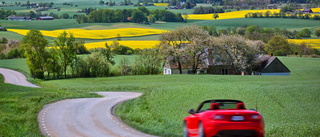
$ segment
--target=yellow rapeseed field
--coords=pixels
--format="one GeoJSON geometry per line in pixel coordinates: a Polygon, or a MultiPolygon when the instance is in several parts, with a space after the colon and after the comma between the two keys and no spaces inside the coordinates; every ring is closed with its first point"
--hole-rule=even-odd
{"type": "Polygon", "coordinates": [[[320,12],[320,8],[311,8],[313,12],[318,12],[319,13],[320,12]]]}
{"type": "MultiPolygon", "coordinates": [[[[119,29],[101,30],[92,30],[78,29],[58,30],[48,31],[44,30],[40,30],[40,31],[44,36],[55,37],[59,36],[63,31],[66,31],[68,33],[73,33],[74,37],[78,38],[95,39],[104,39],[113,38],[117,37],[118,33],[121,37],[128,37],[141,36],[148,35],[159,34],[163,32],[163,30],[153,29],[133,28],[117,28],[119,29]]],[[[17,29],[8,29],[8,31],[16,32],[17,33],[22,35],[26,35],[29,30],[17,29]]]]}
{"type": "MultiPolygon", "coordinates": [[[[257,12],[261,12],[266,13],[264,12],[269,11],[273,14],[275,12],[279,13],[280,11],[280,9],[268,9],[264,10],[247,10],[237,11],[222,13],[218,13],[219,17],[219,18],[216,19],[229,19],[240,18],[244,18],[246,14],[250,12],[254,13],[257,12]]],[[[188,19],[195,20],[214,20],[213,15],[214,14],[190,14],[189,16],[188,14],[188,19]]],[[[312,11],[315,12],[320,12],[320,8],[312,8],[312,11]]]]}
{"type": "Polygon", "coordinates": [[[312,46],[313,48],[320,49],[320,39],[288,39],[289,44],[290,43],[293,43],[300,44],[304,42],[308,45],[312,46]]]}
{"type": "Polygon", "coordinates": [[[168,3],[154,3],[155,6],[168,6],[168,3]]]}
{"type": "MultiPolygon", "coordinates": [[[[151,48],[160,43],[160,41],[118,41],[120,45],[126,46],[131,48],[134,49],[138,48],[142,49],[147,48],[151,48]]],[[[86,43],[85,46],[87,49],[98,48],[105,47],[105,43],[107,42],[109,46],[111,45],[113,41],[106,41],[102,42],[88,43],[86,43]]]]}
{"type": "MultiPolygon", "coordinates": [[[[270,11],[271,13],[278,12],[281,10],[279,9],[270,9],[266,10],[247,10],[237,11],[222,13],[218,13],[219,17],[219,18],[216,19],[229,19],[240,18],[244,18],[246,13],[253,12],[263,12],[270,11]]],[[[188,19],[201,20],[214,20],[213,15],[214,14],[190,14],[189,16],[188,14],[188,19]]]]}

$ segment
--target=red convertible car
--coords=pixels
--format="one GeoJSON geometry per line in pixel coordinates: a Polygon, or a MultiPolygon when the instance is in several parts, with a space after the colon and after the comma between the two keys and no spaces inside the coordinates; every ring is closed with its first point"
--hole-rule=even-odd
{"type": "Polygon", "coordinates": [[[247,110],[243,102],[238,100],[229,100],[223,99],[225,100],[219,99],[221,100],[209,100],[202,102],[199,106],[195,112],[193,109],[189,110],[190,116],[185,117],[184,122],[184,136],[187,137],[235,137],[233,136],[240,137],[264,137],[264,121],[260,113],[256,111],[252,110],[247,110]]]}

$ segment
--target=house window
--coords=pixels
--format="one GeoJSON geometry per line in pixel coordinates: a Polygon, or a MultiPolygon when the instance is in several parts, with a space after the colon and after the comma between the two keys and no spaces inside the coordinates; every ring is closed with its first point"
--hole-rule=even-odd
{"type": "Polygon", "coordinates": [[[224,75],[228,75],[229,69],[222,69],[221,73],[222,72],[221,74],[224,75]]]}

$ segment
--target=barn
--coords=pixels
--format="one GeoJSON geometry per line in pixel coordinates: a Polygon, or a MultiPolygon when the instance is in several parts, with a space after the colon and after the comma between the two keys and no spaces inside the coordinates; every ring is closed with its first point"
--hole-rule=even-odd
{"type": "Polygon", "coordinates": [[[258,60],[259,62],[257,69],[254,72],[255,75],[286,75],[290,75],[290,71],[277,57],[270,55],[272,56],[261,55],[258,60]]]}
{"type": "Polygon", "coordinates": [[[14,16],[9,16],[8,19],[9,20],[24,21],[31,20],[31,18],[29,17],[22,16],[18,16],[12,15],[14,16]]]}
{"type": "Polygon", "coordinates": [[[55,19],[51,16],[44,16],[36,18],[36,20],[53,20],[55,19]]]}

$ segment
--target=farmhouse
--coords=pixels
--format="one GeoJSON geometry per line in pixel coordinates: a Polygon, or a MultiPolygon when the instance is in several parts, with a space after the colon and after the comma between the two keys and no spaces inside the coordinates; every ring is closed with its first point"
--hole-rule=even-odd
{"type": "MultiPolygon", "coordinates": [[[[176,74],[180,74],[179,68],[179,64],[175,61],[174,61],[172,57],[168,57],[164,64],[163,65],[163,74],[166,75],[176,74]]],[[[190,65],[186,65],[189,64],[185,62],[187,61],[186,59],[182,59],[181,67],[182,69],[182,74],[193,74],[192,71],[192,66],[190,65]]],[[[208,67],[206,63],[204,62],[199,65],[197,70],[197,74],[200,74],[207,73],[208,67]]]]}
{"type": "Polygon", "coordinates": [[[303,9],[302,13],[312,13],[314,12],[310,9],[303,9]]]}
{"type": "Polygon", "coordinates": [[[36,18],[36,20],[53,20],[55,19],[51,16],[44,16],[36,18]]]}
{"type": "MultiPolygon", "coordinates": [[[[252,73],[252,75],[290,75],[290,71],[278,58],[271,55],[271,56],[262,55],[258,58],[258,62],[252,73]]],[[[202,62],[197,69],[197,74],[202,74],[204,73],[208,74],[225,75],[237,75],[237,74],[233,67],[231,63],[217,62],[213,59],[207,59],[202,62]]],[[[171,56],[166,61],[163,66],[164,69],[163,74],[167,75],[174,74],[179,74],[179,70],[178,63],[174,62],[174,61],[171,56]]],[[[192,71],[192,66],[188,65],[185,64],[187,64],[185,59],[181,62],[182,74],[193,74],[192,71]]],[[[242,72],[244,73],[242,74],[246,73],[248,72],[242,72]]]]}
{"type": "Polygon", "coordinates": [[[31,18],[30,17],[22,16],[18,16],[12,15],[14,16],[9,16],[8,19],[9,20],[24,21],[31,20],[31,18]]]}

